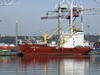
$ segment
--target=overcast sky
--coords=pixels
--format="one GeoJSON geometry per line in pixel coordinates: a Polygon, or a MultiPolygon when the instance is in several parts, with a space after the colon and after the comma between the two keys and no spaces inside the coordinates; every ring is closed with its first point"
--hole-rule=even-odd
{"type": "MultiPolygon", "coordinates": [[[[55,19],[45,20],[41,20],[40,17],[44,15],[48,11],[54,10],[55,9],[55,5],[62,2],[62,0],[18,0],[16,4],[15,5],[1,6],[0,7],[0,21],[1,19],[0,26],[0,34],[2,35],[15,36],[16,19],[18,20],[18,35],[24,35],[26,31],[26,35],[29,36],[34,36],[35,33],[36,36],[40,35],[39,31],[41,30],[41,35],[43,36],[46,31],[48,34],[52,33],[56,28],[57,30],[58,25],[58,21],[57,19],[53,20],[55,19]]],[[[100,15],[84,15],[84,31],[86,35],[87,33],[87,25],[90,25],[89,30],[92,34],[97,35],[100,30],[100,15]]],[[[82,0],[83,7],[84,9],[93,8],[100,8],[100,4],[97,3],[93,0],[82,0]]],[[[63,30],[64,30],[65,32],[68,27],[66,26],[65,25],[63,30]]]]}

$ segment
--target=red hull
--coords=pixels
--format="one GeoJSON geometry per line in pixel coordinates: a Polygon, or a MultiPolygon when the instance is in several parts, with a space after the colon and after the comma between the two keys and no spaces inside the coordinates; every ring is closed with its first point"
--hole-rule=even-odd
{"type": "Polygon", "coordinates": [[[25,55],[29,55],[27,56],[31,55],[35,55],[35,56],[40,55],[44,56],[47,55],[83,55],[88,53],[91,49],[88,47],[76,48],[78,47],[72,48],[64,48],[56,49],[56,47],[51,47],[43,45],[36,45],[34,44],[30,45],[26,44],[23,44],[19,45],[22,53],[25,55]]]}

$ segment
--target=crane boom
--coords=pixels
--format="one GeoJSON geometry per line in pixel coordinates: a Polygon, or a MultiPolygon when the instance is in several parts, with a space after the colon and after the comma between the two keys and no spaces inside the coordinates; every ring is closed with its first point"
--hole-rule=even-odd
{"type": "Polygon", "coordinates": [[[84,9],[80,11],[83,11],[83,14],[86,15],[91,15],[100,14],[100,8],[93,8],[89,9],[84,9]]]}
{"type": "Polygon", "coordinates": [[[49,36],[48,37],[47,31],[44,35],[44,40],[46,45],[48,40],[49,39],[54,35],[58,32],[56,31],[59,31],[62,27],[62,26],[59,28],[49,36]]]}
{"type": "MultiPolygon", "coordinates": [[[[86,15],[91,15],[100,14],[100,8],[93,8],[89,9],[85,9],[81,10],[81,9],[77,11],[79,12],[83,11],[83,14],[86,15]]],[[[46,15],[46,16],[40,18],[43,19],[58,19],[58,15],[52,15],[54,16],[50,15],[46,15]]],[[[66,17],[65,16],[69,15],[67,14],[68,15],[64,14],[60,16],[62,17],[60,18],[65,19],[66,17]]],[[[48,14],[53,12],[53,13],[57,13],[59,11],[49,11],[49,13],[47,11],[48,14]]],[[[63,11],[67,13],[69,11],[63,11]]]]}

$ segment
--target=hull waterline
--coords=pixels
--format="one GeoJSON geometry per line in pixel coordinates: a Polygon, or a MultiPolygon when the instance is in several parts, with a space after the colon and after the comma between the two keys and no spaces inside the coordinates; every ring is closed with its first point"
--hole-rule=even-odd
{"type": "Polygon", "coordinates": [[[60,55],[58,56],[63,55],[83,55],[88,53],[88,51],[89,53],[91,49],[88,47],[76,48],[78,47],[72,48],[62,48],[56,49],[56,47],[51,47],[43,45],[34,45],[36,44],[31,45],[25,44],[21,44],[23,45],[19,45],[22,53],[25,55],[29,55],[38,56],[45,56],[50,55],[48,56],[53,55],[60,55]]]}

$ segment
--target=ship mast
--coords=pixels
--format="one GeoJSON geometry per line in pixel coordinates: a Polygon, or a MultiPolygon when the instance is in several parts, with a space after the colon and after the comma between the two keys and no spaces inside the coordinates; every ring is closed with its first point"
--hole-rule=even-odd
{"type": "Polygon", "coordinates": [[[18,21],[16,19],[16,47],[18,43],[17,44],[18,38],[18,21]]]}

